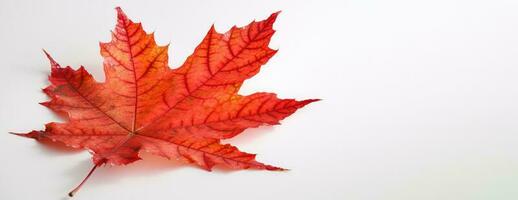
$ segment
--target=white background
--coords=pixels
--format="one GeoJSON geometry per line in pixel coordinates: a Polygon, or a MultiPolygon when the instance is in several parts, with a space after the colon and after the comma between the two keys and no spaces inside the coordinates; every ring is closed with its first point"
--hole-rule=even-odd
{"type": "Polygon", "coordinates": [[[43,200],[66,199],[66,193],[80,181],[91,167],[90,155],[85,151],[66,152],[6,133],[10,131],[23,132],[42,128],[45,123],[59,119],[38,103],[47,99],[40,89],[47,85],[49,66],[40,49],[45,48],[63,65],[84,66],[99,80],[104,80],[98,41],[108,41],[115,22],[115,6],[121,6],[132,20],[143,22],[146,31],[155,31],[159,44],[170,43],[171,66],[178,67],[201,40],[213,22],[221,33],[235,24],[242,26],[254,19],[265,19],[272,11],[283,10],[274,27],[278,30],[270,46],[281,50],[257,76],[246,82],[241,94],[263,91],[277,92],[283,98],[320,98],[324,100],[310,105],[283,121],[283,125],[250,130],[229,141],[246,151],[257,153],[260,161],[292,169],[288,172],[248,171],[231,172],[219,170],[210,173],[194,167],[176,163],[145,154],[144,160],[127,166],[100,168],[76,196],[77,200],[130,199],[289,199],[388,200],[513,200],[518,198],[518,1],[437,0],[433,1],[399,0],[288,1],[131,1],[122,2],[50,0],[42,1],[0,0],[0,200],[33,199],[43,200]]]}

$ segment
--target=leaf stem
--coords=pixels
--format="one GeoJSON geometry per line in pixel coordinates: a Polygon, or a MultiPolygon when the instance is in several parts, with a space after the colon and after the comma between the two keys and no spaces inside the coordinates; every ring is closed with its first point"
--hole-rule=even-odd
{"type": "Polygon", "coordinates": [[[80,184],[71,191],[68,194],[69,197],[73,197],[75,194],[89,178],[95,170],[99,165],[95,164],[97,165],[94,165],[87,175],[81,182],[80,184]]]}

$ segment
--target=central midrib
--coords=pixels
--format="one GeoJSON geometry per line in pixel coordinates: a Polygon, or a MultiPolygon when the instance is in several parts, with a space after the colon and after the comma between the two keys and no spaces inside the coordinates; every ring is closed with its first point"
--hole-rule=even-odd
{"type": "MultiPolygon", "coordinates": [[[[105,154],[105,157],[114,153],[123,146],[132,138],[136,135],[135,129],[137,118],[138,96],[138,82],[136,74],[136,70],[134,61],[133,56],[132,47],[126,23],[123,27],[124,29],[125,35],[127,39],[126,42],[128,46],[128,51],[130,59],[133,75],[135,87],[134,103],[134,107],[132,125],[131,131],[128,130],[128,132],[127,136],[120,144],[116,146],[109,152],[105,154]]],[[[118,124],[121,126],[120,122],[118,124]]],[[[138,28],[137,30],[134,31],[138,31],[138,28]]],[[[122,66],[122,63],[118,63],[121,64],[122,66]]]]}
{"type": "Polygon", "coordinates": [[[135,87],[135,98],[133,117],[132,128],[131,133],[134,133],[135,131],[136,122],[137,118],[138,96],[138,83],[136,75],[136,70],[134,61],[133,56],[131,43],[129,34],[128,33],[127,27],[128,26],[124,25],[125,35],[126,35],[129,52],[130,56],[130,60],[133,71],[133,75],[135,87]]]}

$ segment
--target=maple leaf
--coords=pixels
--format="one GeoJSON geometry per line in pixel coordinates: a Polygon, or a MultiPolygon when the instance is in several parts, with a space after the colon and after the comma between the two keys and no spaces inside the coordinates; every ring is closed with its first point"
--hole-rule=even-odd
{"type": "Polygon", "coordinates": [[[261,92],[243,96],[237,93],[243,81],[257,74],[261,68],[277,51],[267,47],[274,32],[272,27],[278,13],[273,14],[265,20],[251,23],[243,27],[233,27],[224,34],[218,33],[213,25],[203,40],[180,68],[172,69],[168,66],[168,46],[158,46],[155,42],[153,34],[147,34],[143,29],[141,23],[134,23],[117,7],[117,23],[110,42],[100,43],[101,53],[104,59],[105,82],[98,82],[82,66],[76,70],[68,66],[63,68],[45,51],[51,65],[50,86],[42,89],[52,100],[40,103],[66,118],[66,122],[52,122],[45,125],[45,130],[16,135],[37,139],[48,139],[75,148],[88,149],[93,155],[93,167],[85,178],[69,195],[72,196],[84,183],[97,167],[105,164],[116,165],[125,165],[140,159],[139,152],[147,152],[170,159],[179,159],[210,171],[214,165],[220,165],[235,169],[253,168],[271,170],[284,170],[281,168],[264,164],[255,160],[255,155],[239,151],[236,147],[226,144],[221,144],[221,140],[233,137],[249,128],[265,125],[274,125],[300,108],[318,99],[298,101],[291,99],[278,99],[275,94],[261,92]]]}

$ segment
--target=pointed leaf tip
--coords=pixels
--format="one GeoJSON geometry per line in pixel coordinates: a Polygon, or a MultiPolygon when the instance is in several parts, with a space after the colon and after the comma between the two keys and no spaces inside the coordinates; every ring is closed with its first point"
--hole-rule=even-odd
{"type": "Polygon", "coordinates": [[[276,20],[276,19],[281,12],[282,11],[278,11],[273,13],[267,18],[266,22],[267,21],[271,23],[275,22],[276,20]]]}
{"type": "Polygon", "coordinates": [[[300,102],[301,103],[301,107],[305,106],[306,105],[314,102],[321,101],[321,99],[307,99],[300,102]]]}
{"type": "Polygon", "coordinates": [[[116,8],[115,6],[115,10],[117,11],[117,14],[125,14],[121,8],[122,7],[117,6],[116,8]]]}
{"type": "Polygon", "coordinates": [[[31,138],[38,139],[42,132],[43,131],[32,131],[28,133],[20,133],[8,132],[11,134],[16,135],[22,137],[31,138]]]}
{"type": "Polygon", "coordinates": [[[277,11],[273,13],[272,13],[270,17],[276,17],[283,11],[280,10],[278,11],[277,11]]]}
{"type": "Polygon", "coordinates": [[[128,20],[127,16],[124,12],[120,7],[116,7],[117,15],[118,20],[120,20],[124,22],[128,20]]]}
{"type": "Polygon", "coordinates": [[[286,169],[279,167],[267,165],[265,167],[266,170],[273,171],[287,171],[290,169],[286,169]]]}
{"type": "Polygon", "coordinates": [[[49,60],[51,65],[51,68],[60,68],[60,66],[50,55],[45,49],[42,49],[44,53],[49,60]]]}

